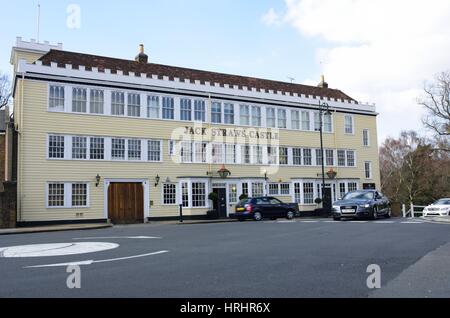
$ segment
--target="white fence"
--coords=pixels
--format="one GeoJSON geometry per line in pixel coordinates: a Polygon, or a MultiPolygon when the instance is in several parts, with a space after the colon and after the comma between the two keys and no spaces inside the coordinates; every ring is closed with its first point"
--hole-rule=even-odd
{"type": "Polygon", "coordinates": [[[407,211],[406,209],[406,205],[404,204],[402,204],[402,214],[404,218],[409,217],[413,218],[417,216],[423,216],[423,208],[424,210],[425,206],[414,205],[413,203],[410,203],[410,207],[407,211]]]}

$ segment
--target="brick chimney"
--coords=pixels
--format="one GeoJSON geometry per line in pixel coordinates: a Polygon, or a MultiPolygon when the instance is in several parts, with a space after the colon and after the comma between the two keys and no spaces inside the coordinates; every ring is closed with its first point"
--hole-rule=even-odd
{"type": "Polygon", "coordinates": [[[135,57],[135,61],[140,63],[147,64],[148,62],[148,54],[147,56],[144,52],[144,45],[140,43],[139,48],[140,53],[135,57]]]}
{"type": "Polygon", "coordinates": [[[328,88],[328,83],[326,82],[325,81],[324,75],[321,75],[321,81],[318,85],[318,87],[323,88],[328,88]]]}

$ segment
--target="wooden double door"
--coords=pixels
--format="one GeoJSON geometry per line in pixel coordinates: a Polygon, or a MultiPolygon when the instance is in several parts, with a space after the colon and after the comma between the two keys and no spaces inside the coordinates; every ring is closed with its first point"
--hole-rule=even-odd
{"type": "Polygon", "coordinates": [[[131,182],[129,183],[110,183],[108,190],[108,217],[112,223],[117,224],[144,223],[144,189],[142,183],[137,183],[131,182]]]}

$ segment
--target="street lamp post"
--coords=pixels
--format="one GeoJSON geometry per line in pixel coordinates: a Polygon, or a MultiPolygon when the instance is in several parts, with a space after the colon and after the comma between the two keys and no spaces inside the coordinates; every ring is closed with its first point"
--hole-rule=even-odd
{"type": "Polygon", "coordinates": [[[329,109],[329,105],[326,103],[321,103],[319,99],[319,119],[320,123],[319,127],[320,135],[320,148],[322,158],[321,162],[322,176],[322,204],[324,201],[325,177],[325,158],[323,146],[323,115],[331,115],[331,113],[329,109]]]}

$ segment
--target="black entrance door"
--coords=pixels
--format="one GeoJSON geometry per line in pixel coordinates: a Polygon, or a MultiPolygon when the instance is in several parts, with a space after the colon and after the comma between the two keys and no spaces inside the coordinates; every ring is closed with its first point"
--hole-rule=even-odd
{"type": "Polygon", "coordinates": [[[227,217],[226,195],[226,189],[224,188],[215,188],[214,187],[213,192],[217,193],[218,197],[218,199],[216,203],[215,204],[214,209],[217,211],[218,217],[223,218],[227,217]]]}
{"type": "Polygon", "coordinates": [[[323,190],[323,208],[325,213],[331,213],[332,203],[331,187],[325,187],[323,190]]]}

